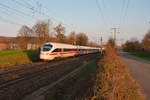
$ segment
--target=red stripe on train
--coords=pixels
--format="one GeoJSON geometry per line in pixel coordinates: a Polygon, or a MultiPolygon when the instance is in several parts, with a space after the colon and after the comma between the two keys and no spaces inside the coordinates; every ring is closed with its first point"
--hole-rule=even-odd
{"type": "Polygon", "coordinates": [[[64,54],[70,54],[79,53],[81,52],[63,52],[59,53],[52,53],[49,55],[53,55],[64,54]]]}
{"type": "Polygon", "coordinates": [[[78,53],[76,52],[63,52],[61,53],[59,54],[69,54],[78,53]]]}
{"type": "Polygon", "coordinates": [[[52,53],[49,55],[57,55],[59,53],[52,53]]]}

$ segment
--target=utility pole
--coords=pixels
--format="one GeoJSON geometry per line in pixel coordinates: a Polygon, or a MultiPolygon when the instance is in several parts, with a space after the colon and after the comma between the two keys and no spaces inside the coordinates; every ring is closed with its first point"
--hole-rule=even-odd
{"type": "Polygon", "coordinates": [[[116,34],[119,33],[120,33],[119,30],[119,28],[113,28],[111,29],[115,31],[113,32],[114,36],[114,42],[116,45],[116,34]]]}
{"type": "Polygon", "coordinates": [[[100,42],[100,47],[101,45],[100,50],[102,56],[103,53],[103,37],[101,35],[100,42]]]}

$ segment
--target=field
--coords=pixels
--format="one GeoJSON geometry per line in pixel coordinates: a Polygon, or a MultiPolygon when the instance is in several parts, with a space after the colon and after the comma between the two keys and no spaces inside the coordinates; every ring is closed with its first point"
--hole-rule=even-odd
{"type": "Polygon", "coordinates": [[[140,51],[136,50],[132,50],[124,49],[124,51],[129,53],[135,56],[142,58],[146,60],[149,60],[150,62],[150,52],[148,51],[144,51],[138,50],[140,51]]]}
{"type": "Polygon", "coordinates": [[[0,68],[6,67],[9,66],[14,66],[18,65],[31,63],[38,60],[38,50],[12,50],[8,51],[0,51],[0,68]]]}

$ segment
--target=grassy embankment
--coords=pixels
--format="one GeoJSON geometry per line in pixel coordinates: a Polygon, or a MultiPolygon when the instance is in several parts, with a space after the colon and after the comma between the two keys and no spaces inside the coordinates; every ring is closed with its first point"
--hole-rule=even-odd
{"type": "Polygon", "coordinates": [[[123,49],[124,51],[129,53],[135,56],[139,57],[143,59],[148,60],[150,61],[150,52],[148,51],[137,50],[133,50],[123,49]]]}
{"type": "Polygon", "coordinates": [[[99,60],[99,61],[97,66],[97,61],[91,62],[87,65],[78,73],[75,76],[65,80],[54,87],[46,94],[46,100],[144,100],[144,98],[139,85],[131,76],[128,72],[126,68],[122,63],[119,57],[118,57],[113,49],[109,47],[106,51],[106,56],[103,58],[99,60]],[[93,74],[92,76],[91,78],[91,74],[93,74]]]}
{"type": "MultiPolygon", "coordinates": [[[[115,52],[111,47],[107,47],[106,54],[102,60],[100,60],[98,66],[99,66],[97,75],[96,76],[95,84],[94,84],[93,88],[94,96],[88,98],[96,98],[96,100],[144,100],[144,98],[141,92],[139,84],[134,80],[128,72],[124,64],[122,64],[121,59],[117,56],[115,52]]],[[[87,100],[89,99],[84,99],[87,100]]]]}
{"type": "Polygon", "coordinates": [[[24,64],[31,63],[38,60],[38,50],[12,50],[8,51],[0,51],[0,68],[7,67],[8,66],[12,66],[24,64]]]}

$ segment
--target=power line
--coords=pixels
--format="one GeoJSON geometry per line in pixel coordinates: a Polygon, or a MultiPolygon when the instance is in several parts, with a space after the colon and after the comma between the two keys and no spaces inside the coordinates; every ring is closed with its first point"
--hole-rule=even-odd
{"type": "Polygon", "coordinates": [[[27,21],[30,21],[24,18],[26,18],[26,17],[17,13],[12,12],[8,9],[4,7],[0,6],[1,9],[0,9],[2,13],[9,16],[10,18],[10,16],[14,18],[15,19],[17,18],[11,15],[13,14],[14,16],[14,14],[18,16],[16,17],[20,16],[21,18],[24,17],[23,19],[27,21]]]}
{"type": "Polygon", "coordinates": [[[98,0],[96,0],[96,4],[98,8],[99,12],[99,13],[101,16],[103,20],[105,25],[107,26],[107,24],[105,20],[104,15],[102,11],[102,9],[100,5],[98,0]]]}
{"type": "MultiPolygon", "coordinates": [[[[4,9],[5,10],[7,11],[4,13],[8,15],[10,14],[6,13],[7,12],[14,14],[17,14],[17,16],[21,16],[21,18],[26,16],[32,18],[32,16],[21,11],[14,8],[12,8],[4,4],[0,3],[0,8],[4,9]]],[[[5,22],[16,25],[23,25],[18,23],[17,23],[13,21],[5,19],[2,17],[0,17],[1,19],[1,21],[5,22]]],[[[24,17],[24,19],[25,19],[25,18],[24,17]]],[[[28,21],[29,21],[29,20],[28,19],[28,21]]]]}
{"type": "Polygon", "coordinates": [[[102,0],[103,5],[106,9],[106,5],[104,0],[102,0]]]}
{"type": "Polygon", "coordinates": [[[127,12],[130,4],[130,0],[128,0],[127,3],[125,14],[125,16],[127,16],[127,12]]]}
{"type": "Polygon", "coordinates": [[[120,16],[120,21],[119,26],[121,26],[122,18],[124,13],[125,5],[126,4],[125,0],[123,0],[122,5],[120,16]]]}
{"type": "Polygon", "coordinates": [[[56,21],[56,22],[60,22],[56,19],[51,17],[47,14],[42,11],[41,12],[42,4],[38,2],[37,1],[37,6],[40,7],[39,10],[35,7],[31,5],[31,4],[26,1],[23,0],[22,2],[23,2],[30,6],[32,8],[25,7],[27,8],[45,17],[51,18],[52,19],[56,21]]]}
{"type": "Polygon", "coordinates": [[[4,22],[8,22],[7,23],[19,26],[22,26],[22,24],[11,21],[4,18],[0,16],[0,20],[4,22]]]}
{"type": "Polygon", "coordinates": [[[36,8],[34,6],[30,5],[25,2],[20,2],[16,0],[12,0],[13,2],[19,5],[32,11],[31,14],[32,12],[32,16],[29,16],[33,18],[34,17],[34,19],[38,19],[33,15],[36,13],[34,12],[38,12],[36,8]]]}
{"type": "Polygon", "coordinates": [[[20,0],[22,1],[27,5],[32,8],[33,6],[30,4],[25,0],[20,0]]]}
{"type": "MultiPolygon", "coordinates": [[[[1,11],[3,9],[4,14],[7,15],[12,16],[10,18],[14,17],[11,15],[16,15],[17,17],[15,19],[19,16],[21,16],[18,18],[22,19],[27,22],[27,21],[31,21],[28,19],[27,18],[27,17],[30,18],[32,17],[28,15],[19,10],[13,8],[13,9],[10,7],[1,3],[0,4],[1,11]],[[5,11],[5,12],[4,13],[4,11],[5,11]]],[[[6,21],[6,18],[5,19],[6,21]]],[[[9,19],[9,21],[10,21],[10,20],[9,19]]],[[[17,19],[17,21],[18,21],[18,20],[17,19]]],[[[8,21],[7,20],[7,22],[8,22],[8,21]]],[[[14,23],[14,22],[13,21],[13,23],[14,23]]]]}
{"type": "Polygon", "coordinates": [[[121,20],[120,21],[120,27],[122,23],[123,24],[125,20],[125,19],[127,16],[128,9],[130,4],[130,0],[126,0],[128,1],[126,2],[125,1],[123,0],[124,5],[124,13],[122,13],[122,17],[123,16],[121,20]],[[125,2],[126,3],[126,7],[125,4],[125,2]]]}
{"type": "MultiPolygon", "coordinates": [[[[48,14],[42,11],[42,4],[37,2],[38,5],[37,6],[37,7],[33,6],[33,5],[24,0],[19,1],[17,0],[11,0],[18,5],[19,5],[23,7],[27,8],[33,12],[31,13],[37,13],[45,17],[51,18],[53,20],[59,23],[62,23],[55,18],[50,17],[48,14]],[[38,7],[37,9],[38,6],[39,4],[40,6],[39,10],[38,7]]],[[[7,11],[5,12],[10,12],[10,13],[18,15],[22,17],[28,16],[27,17],[33,18],[33,16],[32,16],[29,14],[25,13],[21,10],[16,9],[6,5],[2,3],[0,3],[0,7],[5,10],[7,11]]],[[[72,25],[64,24],[65,26],[72,27],[72,25]]],[[[14,22],[8,21],[6,22],[10,22],[12,23],[14,22]]],[[[38,19],[36,18],[34,16],[34,19],[38,19]]],[[[8,13],[7,14],[8,16],[8,13]]]]}
{"type": "MultiPolygon", "coordinates": [[[[38,13],[49,18],[50,18],[58,23],[60,23],[62,22],[53,17],[49,16],[48,12],[46,12],[48,13],[44,13],[42,10],[42,8],[44,8],[48,11],[49,11],[49,10],[46,6],[42,6],[42,3],[38,2],[37,1],[37,5],[40,5],[39,11],[38,12],[36,11],[38,13]]],[[[62,23],[65,25],[72,28],[73,26],[73,24],[68,24],[62,23]]],[[[27,2],[30,6],[30,2],[29,4],[26,0],[26,4],[27,2]]],[[[23,1],[24,1],[25,0],[23,0],[23,1]]]]}
{"type": "MultiPolygon", "coordinates": [[[[11,0],[20,5],[21,5],[26,8],[34,12],[31,13],[33,13],[33,17],[35,13],[39,14],[45,17],[50,18],[56,21],[57,23],[58,21],[54,18],[52,18],[48,15],[40,10],[39,10],[34,6],[33,6],[29,3],[25,1],[22,1],[23,3],[20,2],[15,0],[11,0]]],[[[33,18],[38,19],[36,17],[33,18]]],[[[39,5],[41,5],[40,3],[39,5]]]]}
{"type": "Polygon", "coordinates": [[[116,34],[121,32],[117,31],[119,32],[116,31],[120,29],[118,28],[113,28],[111,29],[115,31],[113,32],[114,34],[114,43],[116,43],[116,34]]]}
{"type": "Polygon", "coordinates": [[[22,3],[16,0],[11,0],[14,2],[20,5],[20,6],[24,6],[31,9],[32,11],[32,7],[29,6],[24,4],[25,3],[22,3]]]}
{"type": "Polygon", "coordinates": [[[21,11],[10,7],[1,3],[0,2],[0,6],[4,7],[8,9],[16,12],[26,16],[31,17],[30,15],[25,13],[21,11]]]}

